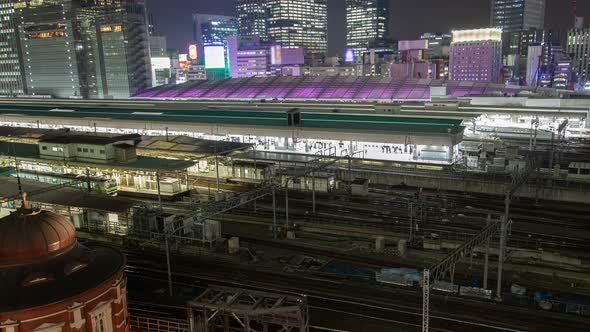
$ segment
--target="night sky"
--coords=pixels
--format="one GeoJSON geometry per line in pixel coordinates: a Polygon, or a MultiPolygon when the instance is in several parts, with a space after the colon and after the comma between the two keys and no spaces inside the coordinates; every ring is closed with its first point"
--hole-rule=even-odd
{"type": "MultiPolygon", "coordinates": [[[[417,38],[424,32],[448,32],[452,29],[458,28],[484,27],[489,25],[491,0],[392,0],[392,9],[391,26],[394,39],[410,39],[417,38]]],[[[234,0],[148,0],[148,9],[154,16],[158,33],[165,35],[168,40],[169,47],[178,49],[185,48],[192,38],[192,13],[202,13],[230,15],[234,14],[234,0]]],[[[345,15],[344,0],[328,0],[329,24],[329,51],[331,55],[342,54],[345,43],[345,15]]],[[[573,26],[573,19],[571,13],[570,0],[547,0],[546,27],[564,31],[573,26]]],[[[578,16],[586,17],[586,26],[590,26],[590,0],[578,1],[578,16]]]]}

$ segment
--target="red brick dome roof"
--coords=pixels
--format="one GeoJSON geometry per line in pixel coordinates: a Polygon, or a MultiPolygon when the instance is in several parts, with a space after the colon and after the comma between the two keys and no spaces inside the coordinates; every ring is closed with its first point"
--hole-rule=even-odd
{"type": "Polygon", "coordinates": [[[64,253],[73,247],[76,243],[75,229],[72,223],[64,216],[49,211],[32,209],[27,206],[26,201],[23,201],[23,207],[17,211],[6,217],[0,219],[0,266],[7,265],[18,265],[41,261],[47,258],[64,253]]]}

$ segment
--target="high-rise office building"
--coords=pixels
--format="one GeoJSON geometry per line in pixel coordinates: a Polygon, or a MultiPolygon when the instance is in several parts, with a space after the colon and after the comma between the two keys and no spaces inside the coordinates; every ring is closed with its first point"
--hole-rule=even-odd
{"type": "Polygon", "coordinates": [[[15,0],[0,0],[0,96],[8,96],[24,94],[25,90],[24,80],[17,33],[17,29],[14,12],[15,12],[14,5],[17,1],[15,0]]]}
{"type": "Polygon", "coordinates": [[[99,44],[98,62],[103,75],[103,88],[98,97],[119,98],[126,98],[151,85],[151,74],[149,50],[149,38],[145,10],[145,3],[141,0],[114,0],[114,5],[108,5],[109,0],[102,0],[108,3],[103,7],[99,7],[100,13],[97,19],[99,38],[99,44]]]}
{"type": "Polygon", "coordinates": [[[151,85],[148,35],[143,0],[52,0],[41,2],[23,2],[16,8],[19,44],[21,50],[26,94],[49,95],[57,97],[108,98],[126,98],[151,85]]]}
{"type": "Polygon", "coordinates": [[[580,86],[584,86],[586,82],[590,82],[590,27],[585,29],[572,29],[568,32],[567,43],[567,53],[571,54],[573,59],[573,69],[577,76],[580,86]]]}
{"type": "Polygon", "coordinates": [[[232,19],[224,21],[210,21],[205,23],[201,25],[203,45],[205,46],[214,45],[224,45],[227,41],[227,37],[232,36],[236,36],[238,33],[238,25],[236,20],[232,18],[232,19]]]}
{"type": "Polygon", "coordinates": [[[461,30],[452,32],[453,38],[450,50],[449,79],[453,80],[464,81],[498,82],[502,60],[502,30],[493,28],[491,29],[461,30]]]}
{"type": "Polygon", "coordinates": [[[226,44],[228,36],[234,36],[238,34],[238,22],[234,17],[229,16],[202,14],[193,14],[193,24],[194,40],[197,46],[197,60],[199,64],[204,64],[205,58],[205,46],[223,46],[226,44]]]}
{"type": "Polygon", "coordinates": [[[427,55],[429,59],[440,59],[449,57],[449,52],[450,46],[452,39],[452,35],[445,33],[425,33],[421,35],[420,39],[428,41],[427,50],[427,55]]]}
{"type": "Polygon", "coordinates": [[[268,13],[267,0],[237,0],[236,7],[236,14],[238,22],[238,35],[244,37],[258,37],[263,41],[268,39],[267,30],[267,23],[268,13]]]}
{"type": "Polygon", "coordinates": [[[267,28],[268,36],[270,40],[285,47],[303,47],[309,55],[326,53],[328,48],[327,37],[327,0],[267,0],[268,12],[267,28]]]}
{"type": "Polygon", "coordinates": [[[503,77],[506,82],[514,84],[518,84],[524,80],[526,64],[526,52],[528,48],[525,40],[530,40],[531,31],[533,35],[533,43],[537,36],[535,31],[542,32],[544,27],[545,7],[546,0],[492,0],[491,21],[491,26],[503,29],[503,77]]]}
{"type": "Polygon", "coordinates": [[[367,52],[369,48],[381,48],[385,46],[388,34],[389,0],[346,0],[346,48],[354,51],[357,56],[367,52]]]}
{"type": "Polygon", "coordinates": [[[155,35],[150,35],[149,37],[150,51],[150,56],[153,57],[167,57],[168,55],[167,44],[167,40],[165,36],[155,35]]]}
{"type": "Polygon", "coordinates": [[[85,84],[80,79],[76,46],[76,33],[75,16],[79,5],[70,0],[63,0],[20,7],[16,12],[20,47],[22,51],[27,94],[36,95],[47,95],[61,97],[83,96],[81,85],[85,84]]]}
{"type": "Polygon", "coordinates": [[[545,0],[492,0],[491,21],[491,26],[502,29],[504,33],[509,33],[522,31],[532,29],[544,29],[545,7],[545,0]]]}
{"type": "Polygon", "coordinates": [[[557,89],[573,89],[573,81],[575,77],[573,70],[572,61],[571,57],[565,52],[559,43],[548,43],[544,45],[542,59],[543,57],[543,65],[539,83],[539,86],[544,87],[549,87],[557,89]]]}

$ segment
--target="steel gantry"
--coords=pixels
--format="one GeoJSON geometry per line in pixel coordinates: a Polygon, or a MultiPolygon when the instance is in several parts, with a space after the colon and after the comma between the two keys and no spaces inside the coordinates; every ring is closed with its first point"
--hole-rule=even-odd
{"type": "MultiPolygon", "coordinates": [[[[425,332],[429,331],[429,310],[430,305],[429,301],[431,285],[437,280],[443,279],[448,272],[452,284],[454,280],[454,273],[456,264],[462,260],[468,255],[471,255],[475,248],[485,244],[486,251],[484,264],[484,285],[487,285],[487,279],[489,247],[489,241],[497,234],[501,232],[505,225],[510,225],[511,221],[504,222],[503,218],[494,222],[490,222],[490,216],[488,216],[488,222],[487,226],[462,245],[454,250],[441,261],[435,265],[429,268],[424,270],[422,283],[423,291],[423,318],[422,331],[425,332]]],[[[501,274],[502,265],[499,263],[499,274],[501,274]]],[[[499,257],[500,261],[504,258],[499,257]]]]}
{"type": "Polygon", "coordinates": [[[424,270],[422,286],[423,288],[423,332],[429,331],[429,310],[430,304],[429,300],[431,284],[435,281],[443,278],[447,272],[450,274],[451,283],[453,282],[455,265],[464,258],[468,253],[470,256],[475,248],[484,244],[486,249],[484,260],[484,289],[487,289],[489,246],[490,239],[499,234],[500,239],[499,244],[497,286],[496,284],[496,299],[501,300],[502,296],[501,292],[503,265],[509,228],[512,222],[509,218],[511,200],[513,196],[528,180],[534,169],[532,159],[528,159],[524,168],[515,170],[510,184],[506,191],[504,203],[504,213],[500,216],[500,220],[493,222],[491,220],[491,215],[488,215],[486,227],[465,243],[446,256],[443,260],[432,267],[424,270]]]}
{"type": "Polygon", "coordinates": [[[340,156],[337,156],[335,147],[329,148],[316,152],[316,158],[309,163],[301,174],[291,176],[284,179],[283,184],[285,188],[285,221],[286,227],[289,227],[289,198],[288,194],[289,188],[289,182],[292,182],[297,179],[304,178],[304,179],[311,175],[312,179],[312,212],[316,213],[316,202],[315,173],[322,171],[336,164],[342,160],[348,160],[348,170],[349,184],[351,181],[352,173],[351,169],[352,159],[355,155],[365,153],[362,151],[353,151],[351,146],[350,148],[342,151],[340,156]]]}
{"type": "Polygon", "coordinates": [[[166,255],[169,290],[171,296],[173,292],[170,253],[170,240],[176,238],[182,239],[182,235],[187,228],[191,230],[196,227],[200,227],[201,241],[201,245],[205,245],[206,221],[216,216],[261,198],[269,194],[273,194],[273,234],[276,239],[277,227],[274,200],[276,183],[269,182],[252,190],[229,198],[221,201],[197,205],[193,207],[193,213],[183,218],[179,224],[174,222],[168,223],[164,223],[164,231],[163,233],[166,255]]]}
{"type": "Polygon", "coordinates": [[[307,300],[306,296],[290,296],[265,292],[215,286],[207,289],[196,299],[188,302],[189,332],[214,332],[219,331],[264,332],[271,331],[288,332],[309,332],[309,318],[307,300]]]}

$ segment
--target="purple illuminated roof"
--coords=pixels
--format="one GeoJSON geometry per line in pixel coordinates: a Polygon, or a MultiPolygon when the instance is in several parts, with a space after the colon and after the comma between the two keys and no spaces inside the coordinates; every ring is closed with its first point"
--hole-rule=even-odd
{"type": "Polygon", "coordinates": [[[472,95],[488,95],[500,93],[512,96],[523,90],[532,90],[531,88],[511,86],[490,83],[457,81],[443,81],[424,79],[393,80],[386,78],[369,77],[317,76],[291,77],[247,78],[194,82],[178,85],[167,85],[149,89],[134,96],[138,98],[149,98],[172,99],[176,98],[197,99],[246,99],[313,100],[356,100],[360,101],[397,100],[428,100],[430,96],[430,87],[439,86],[447,86],[448,94],[454,97],[462,97],[472,95]]]}

